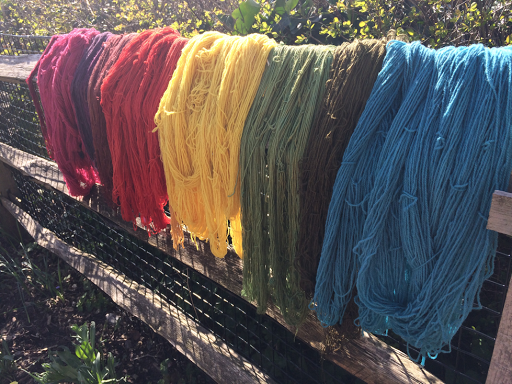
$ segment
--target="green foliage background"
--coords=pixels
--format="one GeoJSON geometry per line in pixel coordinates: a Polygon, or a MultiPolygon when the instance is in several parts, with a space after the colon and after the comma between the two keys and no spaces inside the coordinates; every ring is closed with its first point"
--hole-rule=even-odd
{"type": "Polygon", "coordinates": [[[338,44],[358,38],[378,38],[386,36],[391,28],[413,40],[421,40],[425,45],[435,48],[450,45],[467,45],[473,43],[482,43],[488,46],[507,46],[512,40],[512,1],[496,0],[397,0],[187,0],[1,0],[0,31],[6,33],[48,35],[67,32],[76,27],[94,27],[101,31],[124,32],[135,32],[155,27],[172,26],[186,36],[192,36],[212,29],[231,34],[263,33],[287,44],[338,44]]]}

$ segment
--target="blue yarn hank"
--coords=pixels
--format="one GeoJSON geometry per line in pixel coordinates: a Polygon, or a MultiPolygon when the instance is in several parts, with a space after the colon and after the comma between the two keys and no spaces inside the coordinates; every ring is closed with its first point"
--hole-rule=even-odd
{"type": "Polygon", "coordinates": [[[407,44],[395,41],[388,44],[384,65],[344,155],[336,180],[329,210],[314,299],[310,304],[325,327],[341,322],[354,287],[357,286],[358,322],[365,331],[383,335],[390,329],[420,351],[420,357],[436,357],[439,352],[448,352],[451,339],[471,310],[480,307],[479,294],[484,280],[492,274],[498,234],[485,228],[494,190],[507,188],[512,165],[511,117],[512,113],[512,50],[508,48],[486,48],[481,45],[466,47],[449,47],[436,51],[424,47],[418,43],[407,44]]]}

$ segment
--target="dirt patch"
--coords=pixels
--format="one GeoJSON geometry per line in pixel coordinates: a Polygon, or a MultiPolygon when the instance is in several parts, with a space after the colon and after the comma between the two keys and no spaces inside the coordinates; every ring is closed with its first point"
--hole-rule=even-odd
{"type": "Polygon", "coordinates": [[[0,372],[0,384],[15,382],[22,384],[34,382],[22,369],[32,372],[42,372],[41,362],[49,362],[48,355],[49,350],[57,350],[61,345],[72,349],[73,333],[70,326],[74,324],[80,325],[94,321],[96,325],[96,347],[105,355],[111,351],[117,363],[116,372],[118,377],[128,375],[128,383],[157,383],[161,384],[174,383],[213,383],[213,381],[162,337],[157,334],[147,325],[114,304],[111,299],[81,275],[53,254],[33,244],[20,245],[0,233],[0,337],[7,341],[8,349],[14,358],[15,367],[0,372]],[[169,372],[165,375],[160,367],[163,362],[169,372]]]}

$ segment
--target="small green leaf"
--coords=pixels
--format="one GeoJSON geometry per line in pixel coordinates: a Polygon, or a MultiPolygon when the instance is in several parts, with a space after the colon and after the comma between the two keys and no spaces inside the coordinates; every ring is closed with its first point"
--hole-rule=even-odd
{"type": "Polygon", "coordinates": [[[235,21],[234,29],[236,33],[242,34],[246,34],[249,32],[260,9],[260,5],[254,0],[246,0],[240,4],[239,8],[235,9],[231,15],[235,21]]]}
{"type": "Polygon", "coordinates": [[[76,356],[82,360],[89,362],[91,362],[95,360],[95,354],[93,349],[89,343],[88,341],[83,341],[82,344],[78,345],[75,350],[75,352],[76,356]]]}

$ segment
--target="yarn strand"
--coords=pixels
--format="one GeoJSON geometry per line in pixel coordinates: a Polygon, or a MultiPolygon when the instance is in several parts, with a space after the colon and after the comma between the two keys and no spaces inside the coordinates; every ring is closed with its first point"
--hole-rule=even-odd
{"type": "Polygon", "coordinates": [[[498,234],[485,228],[494,190],[507,188],[512,167],[511,115],[512,111],[512,50],[508,48],[488,49],[480,45],[454,48],[450,46],[435,52],[416,43],[388,43],[388,52],[370,98],[345,152],[335,183],[327,220],[325,236],[312,306],[323,323],[329,326],[341,320],[352,286],[357,284],[360,326],[372,333],[385,333],[390,329],[420,351],[421,358],[449,351],[450,341],[472,309],[480,307],[479,294],[483,283],[492,273],[498,234]]]}
{"type": "Polygon", "coordinates": [[[42,129],[50,156],[55,160],[64,177],[69,193],[73,196],[82,196],[87,195],[94,184],[99,181],[98,177],[86,152],[78,131],[78,125],[74,106],[71,97],[71,85],[75,71],[83,54],[99,32],[93,29],[76,29],[68,34],[59,36],[52,41],[49,47],[41,57],[38,64],[37,79],[41,102],[44,112],[44,123],[42,123],[42,129]]]}
{"type": "Polygon", "coordinates": [[[113,183],[113,170],[111,154],[108,142],[105,117],[101,105],[101,86],[105,77],[107,76],[112,66],[116,63],[124,48],[137,34],[128,34],[126,35],[118,35],[112,36],[104,43],[104,47],[93,69],[89,80],[87,94],[87,100],[89,109],[90,125],[94,151],[94,160],[103,188],[103,192],[109,204],[115,205],[112,199],[113,183]]]}
{"type": "Polygon", "coordinates": [[[377,40],[355,41],[349,44],[345,43],[335,49],[330,77],[326,85],[326,93],[319,118],[314,125],[309,136],[303,159],[300,165],[300,180],[301,184],[300,197],[299,234],[296,261],[301,273],[301,285],[309,299],[313,297],[317,268],[320,258],[326,217],[334,183],[346,146],[364,108],[380,69],[385,55],[385,42],[377,40]]]}
{"type": "Polygon", "coordinates": [[[259,314],[265,312],[270,297],[278,307],[288,324],[299,326],[307,313],[307,301],[304,293],[300,288],[300,274],[294,264],[299,230],[298,226],[299,210],[299,162],[302,158],[310,131],[322,101],[332,59],[332,47],[308,46],[292,47],[281,45],[274,48],[269,57],[269,65],[265,72],[244,128],[240,153],[243,243],[244,248],[243,293],[248,299],[257,301],[259,314]]]}
{"type": "MultiPolygon", "coordinates": [[[[154,123],[153,119],[166,86],[171,78],[182,50],[188,40],[180,37],[178,32],[170,28],[165,28],[145,31],[133,38],[126,46],[101,85],[101,104],[105,116],[108,140],[113,166],[113,202],[119,201],[123,220],[135,222],[139,216],[143,226],[151,233],[157,233],[171,223],[163,209],[168,202],[157,134],[153,134],[154,123]]],[[[181,232],[180,225],[172,226],[181,232]]]]}
{"type": "Polygon", "coordinates": [[[228,36],[215,32],[208,32],[193,38],[185,48],[174,75],[161,101],[155,120],[158,131],[170,203],[180,223],[185,224],[193,238],[208,239],[211,251],[216,257],[225,257],[227,250],[227,239],[231,236],[233,246],[238,255],[242,257],[242,239],[240,219],[240,203],[239,162],[240,142],[245,121],[257,90],[264,70],[269,52],[276,43],[264,35],[228,36]]]}

